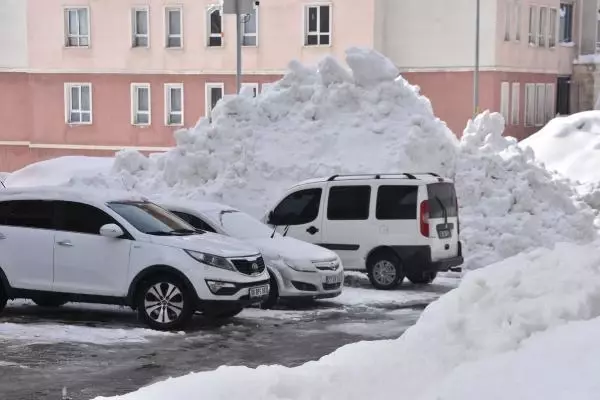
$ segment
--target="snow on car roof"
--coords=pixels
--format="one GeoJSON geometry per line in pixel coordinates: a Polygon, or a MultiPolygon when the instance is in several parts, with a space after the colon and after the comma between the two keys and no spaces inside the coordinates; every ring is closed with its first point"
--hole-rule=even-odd
{"type": "Polygon", "coordinates": [[[9,188],[0,188],[0,201],[15,200],[54,200],[79,201],[89,203],[102,203],[118,201],[147,201],[147,198],[132,192],[117,190],[101,190],[88,188],[82,189],[66,187],[48,186],[41,186],[37,187],[9,188]]]}
{"type": "Polygon", "coordinates": [[[183,210],[183,209],[192,210],[200,212],[218,211],[225,210],[238,210],[235,208],[230,206],[215,202],[201,201],[186,199],[166,198],[162,197],[159,199],[152,199],[155,203],[165,208],[183,210]]]}

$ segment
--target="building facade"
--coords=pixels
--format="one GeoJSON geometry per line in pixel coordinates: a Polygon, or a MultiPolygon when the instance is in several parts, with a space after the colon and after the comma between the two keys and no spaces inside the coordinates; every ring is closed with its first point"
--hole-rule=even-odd
{"type": "MultiPolygon", "coordinates": [[[[202,115],[207,115],[222,96],[235,92],[235,16],[223,15],[216,0],[4,0],[0,4],[0,171],[11,171],[34,161],[67,154],[110,155],[122,148],[135,148],[148,152],[163,151],[173,144],[173,132],[183,126],[192,126],[202,115]]],[[[351,46],[371,46],[391,58],[409,81],[420,86],[423,93],[431,99],[435,113],[459,135],[473,112],[473,76],[475,57],[475,0],[263,0],[245,20],[243,40],[243,84],[259,94],[264,84],[280,79],[291,59],[314,64],[327,54],[343,59],[345,49],[351,46]]],[[[578,52],[575,28],[580,7],[572,0],[481,0],[480,57],[480,108],[503,112],[509,134],[522,138],[538,129],[559,110],[564,102],[561,81],[570,79],[573,59],[578,52]]]]}

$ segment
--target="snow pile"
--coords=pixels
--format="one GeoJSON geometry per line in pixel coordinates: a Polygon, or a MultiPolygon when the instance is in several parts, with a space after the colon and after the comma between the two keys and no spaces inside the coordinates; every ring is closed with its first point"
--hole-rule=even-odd
{"type": "Polygon", "coordinates": [[[461,232],[467,257],[465,268],[472,269],[488,265],[532,248],[551,245],[563,241],[585,242],[593,239],[596,235],[593,223],[594,215],[590,209],[575,200],[576,194],[570,186],[554,178],[552,174],[536,163],[532,150],[519,148],[516,139],[502,136],[504,122],[501,114],[484,112],[468,123],[460,143],[460,155],[457,159],[455,182],[460,204],[461,232]]]}
{"type": "Polygon", "coordinates": [[[150,400],[170,398],[194,398],[201,392],[203,399],[233,399],[250,397],[262,400],[322,399],[333,400],[392,399],[453,400],[541,398],[578,400],[597,398],[598,384],[597,378],[600,350],[595,350],[600,324],[600,241],[588,245],[560,244],[553,249],[540,249],[513,257],[495,265],[468,274],[459,287],[429,306],[416,324],[397,340],[358,343],[346,346],[320,360],[294,368],[278,366],[264,366],[253,370],[245,367],[222,367],[214,371],[194,374],[158,383],[130,394],[113,398],[124,400],[150,400]],[[395,379],[389,380],[391,370],[395,379]]]}

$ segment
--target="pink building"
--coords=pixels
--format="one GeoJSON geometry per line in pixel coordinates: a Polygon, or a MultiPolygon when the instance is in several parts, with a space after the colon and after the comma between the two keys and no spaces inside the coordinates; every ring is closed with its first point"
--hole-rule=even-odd
{"type": "MultiPolygon", "coordinates": [[[[208,115],[216,102],[225,94],[235,92],[235,17],[221,14],[216,0],[2,0],[0,7],[0,171],[11,171],[34,161],[69,154],[109,155],[122,148],[135,148],[149,152],[162,151],[173,144],[173,130],[194,124],[201,115],[208,115]]],[[[475,0],[335,0],[323,1],[295,0],[263,0],[244,24],[243,82],[259,93],[263,84],[279,79],[291,59],[313,64],[329,53],[341,58],[348,46],[372,46],[391,58],[411,82],[420,85],[424,94],[431,98],[436,113],[459,135],[473,111],[473,76],[475,29],[475,0]]],[[[509,133],[522,138],[538,129],[558,111],[569,112],[563,98],[568,95],[568,87],[560,83],[570,75],[576,48],[573,25],[578,7],[575,0],[482,0],[480,108],[501,111],[507,119],[509,133]]]]}

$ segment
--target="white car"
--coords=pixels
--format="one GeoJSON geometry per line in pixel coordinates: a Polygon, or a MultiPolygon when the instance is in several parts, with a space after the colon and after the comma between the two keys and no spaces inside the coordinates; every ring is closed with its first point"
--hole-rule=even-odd
{"type": "Polygon", "coordinates": [[[342,263],[335,253],[322,247],[281,235],[251,216],[234,208],[216,203],[169,200],[157,202],[198,229],[233,236],[258,248],[264,256],[271,279],[271,292],[268,300],[262,304],[264,308],[274,306],[278,299],[304,298],[319,299],[336,297],[342,293],[344,275],[342,263]]]}
{"type": "Polygon", "coordinates": [[[395,174],[339,175],[305,181],[289,189],[263,221],[293,237],[323,246],[338,253],[346,270],[366,271],[375,288],[387,290],[395,288],[406,277],[412,282],[418,284],[432,283],[439,271],[455,269],[463,263],[457,200],[453,182],[434,173],[399,173],[395,174]]]}
{"type": "Polygon", "coordinates": [[[146,199],[129,194],[97,193],[58,188],[0,189],[0,312],[8,299],[28,298],[43,306],[59,306],[70,301],[127,305],[137,310],[140,319],[154,329],[171,330],[183,327],[197,310],[213,318],[229,318],[240,312],[245,305],[261,303],[269,296],[269,278],[262,256],[256,248],[233,238],[198,231],[181,219],[146,199]]]}

